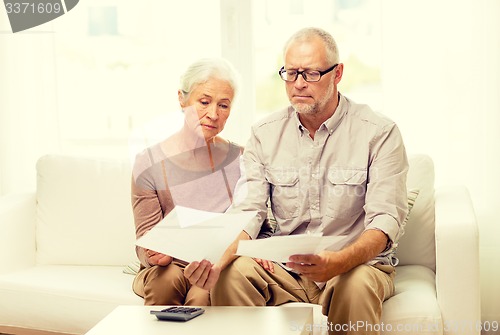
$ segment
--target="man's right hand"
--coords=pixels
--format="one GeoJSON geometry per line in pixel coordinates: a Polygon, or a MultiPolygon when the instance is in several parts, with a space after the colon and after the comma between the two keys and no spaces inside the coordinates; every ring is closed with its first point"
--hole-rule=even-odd
{"type": "Polygon", "coordinates": [[[170,256],[147,249],[146,252],[148,259],[147,258],[148,263],[152,266],[158,265],[159,266],[166,266],[170,264],[172,262],[173,258],[170,256]]]}
{"type": "Polygon", "coordinates": [[[260,259],[261,258],[254,258],[254,260],[266,270],[272,273],[274,273],[274,264],[272,261],[260,259]]]}

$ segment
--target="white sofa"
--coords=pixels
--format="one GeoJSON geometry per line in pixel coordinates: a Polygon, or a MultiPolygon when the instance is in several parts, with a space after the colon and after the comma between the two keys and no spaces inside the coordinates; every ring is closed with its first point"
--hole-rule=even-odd
{"type": "MultiPolygon", "coordinates": [[[[130,201],[130,163],[126,161],[101,160],[49,155],[41,158],[37,165],[37,194],[14,194],[0,198],[0,333],[15,334],[51,334],[56,333],[83,334],[119,305],[144,303],[131,290],[133,276],[124,272],[124,267],[134,261],[134,229],[130,201]]],[[[401,262],[397,268],[395,296],[384,302],[382,334],[479,334],[475,327],[480,318],[480,300],[478,231],[470,198],[466,189],[459,187],[434,190],[434,173],[432,161],[427,155],[411,156],[408,189],[419,189],[419,195],[412,210],[398,253],[401,262]]],[[[315,309],[315,323],[324,322],[318,305],[315,309]]]]}

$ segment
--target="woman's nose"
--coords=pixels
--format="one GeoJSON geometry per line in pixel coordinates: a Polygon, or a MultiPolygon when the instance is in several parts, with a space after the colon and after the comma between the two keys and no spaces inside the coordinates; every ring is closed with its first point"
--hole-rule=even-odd
{"type": "Polygon", "coordinates": [[[218,114],[217,105],[215,104],[211,105],[208,108],[207,114],[206,114],[210,119],[215,120],[218,118],[218,114]]]}

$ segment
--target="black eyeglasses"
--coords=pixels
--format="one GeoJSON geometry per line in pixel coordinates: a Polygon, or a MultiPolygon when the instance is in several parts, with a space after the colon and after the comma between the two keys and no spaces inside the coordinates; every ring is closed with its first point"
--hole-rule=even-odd
{"type": "Polygon", "coordinates": [[[301,71],[290,69],[292,70],[287,70],[283,67],[279,70],[279,74],[281,78],[285,81],[290,82],[295,82],[299,74],[302,75],[303,79],[308,82],[318,82],[322,76],[330,72],[335,69],[338,65],[337,63],[331,67],[323,71],[311,70],[305,70],[301,71]]]}

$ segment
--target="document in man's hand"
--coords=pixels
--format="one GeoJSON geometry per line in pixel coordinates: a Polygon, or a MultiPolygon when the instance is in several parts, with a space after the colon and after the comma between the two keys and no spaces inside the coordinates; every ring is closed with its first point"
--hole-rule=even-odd
{"type": "Polygon", "coordinates": [[[316,254],[326,249],[333,250],[337,250],[344,246],[348,238],[347,236],[323,236],[319,234],[300,234],[296,235],[273,236],[268,238],[239,241],[238,248],[236,254],[242,256],[246,256],[279,262],[281,263],[288,262],[290,256],[298,254],[316,254]]]}
{"type": "Polygon", "coordinates": [[[231,244],[246,225],[256,214],[256,212],[230,213],[216,213],[197,210],[179,206],[176,206],[165,218],[144,235],[136,240],[136,245],[162,253],[188,262],[206,260],[213,262],[217,262],[230,244],[231,244]]]}

